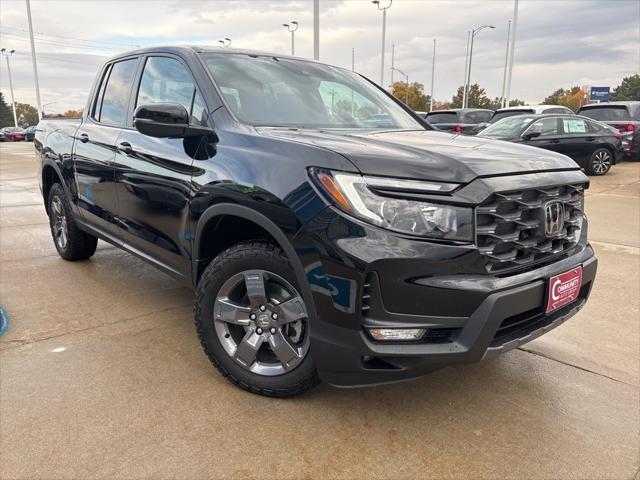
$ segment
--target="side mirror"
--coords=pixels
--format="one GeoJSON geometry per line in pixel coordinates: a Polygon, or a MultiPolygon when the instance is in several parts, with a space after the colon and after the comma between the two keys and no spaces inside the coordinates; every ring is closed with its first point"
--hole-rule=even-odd
{"type": "Polygon", "coordinates": [[[134,113],[133,123],[135,128],[141,133],[148,136],[160,138],[184,138],[202,136],[214,133],[210,128],[190,125],[189,122],[189,115],[184,106],[174,103],[153,103],[139,106],[134,113]]]}
{"type": "Polygon", "coordinates": [[[529,132],[531,133],[527,133],[522,136],[523,140],[527,141],[540,136],[541,134],[541,132],[529,132]]]}

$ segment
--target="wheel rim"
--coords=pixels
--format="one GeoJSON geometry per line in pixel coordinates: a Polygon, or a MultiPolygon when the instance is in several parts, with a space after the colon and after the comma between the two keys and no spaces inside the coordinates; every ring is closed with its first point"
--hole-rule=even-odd
{"type": "Polygon", "coordinates": [[[66,247],[68,239],[67,226],[67,219],[61,199],[56,195],[52,200],[51,204],[52,216],[52,231],[55,241],[59,248],[64,250],[66,247]]]}
{"type": "Polygon", "coordinates": [[[603,174],[607,172],[611,165],[611,156],[608,151],[601,150],[594,153],[593,164],[594,173],[595,172],[599,174],[603,174]]]}
{"type": "Polygon", "coordinates": [[[239,365],[255,374],[266,376],[281,375],[294,369],[303,361],[309,349],[310,344],[307,311],[301,296],[297,290],[283,278],[265,270],[248,270],[233,276],[222,285],[214,304],[214,326],[221,344],[228,355],[239,365]]]}

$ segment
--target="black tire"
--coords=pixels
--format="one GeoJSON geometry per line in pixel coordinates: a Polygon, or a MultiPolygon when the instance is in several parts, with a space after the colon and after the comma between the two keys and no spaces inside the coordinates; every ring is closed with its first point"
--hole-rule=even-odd
{"type": "Polygon", "coordinates": [[[610,150],[606,148],[598,148],[594,150],[589,158],[587,168],[587,172],[589,175],[600,176],[604,175],[609,172],[613,164],[614,158],[610,150]]]}
{"type": "Polygon", "coordinates": [[[239,387],[250,392],[271,397],[288,397],[302,394],[316,386],[320,381],[309,350],[299,364],[289,371],[273,376],[260,375],[251,371],[237,363],[224,348],[214,323],[214,306],[219,293],[225,282],[241,273],[258,269],[270,272],[284,279],[298,291],[296,277],[283,251],[277,246],[262,240],[254,240],[238,244],[227,249],[211,261],[202,275],[197,288],[195,303],[195,324],[202,347],[212,363],[224,377],[239,387]]]}
{"type": "Polygon", "coordinates": [[[95,252],[97,247],[97,238],[79,229],[74,221],[72,211],[66,194],[61,184],[55,183],[50,190],[48,200],[48,207],[49,221],[54,245],[59,255],[66,260],[71,261],[82,260],[90,258],[95,252]],[[65,242],[61,241],[61,228],[65,238],[65,242]]]}

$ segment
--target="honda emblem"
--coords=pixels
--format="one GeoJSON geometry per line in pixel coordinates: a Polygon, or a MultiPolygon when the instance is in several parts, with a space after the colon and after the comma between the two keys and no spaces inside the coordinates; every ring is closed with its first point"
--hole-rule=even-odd
{"type": "Polygon", "coordinates": [[[562,202],[556,200],[546,203],[544,207],[545,233],[546,237],[555,237],[562,232],[564,225],[564,219],[565,215],[564,206],[562,202]]]}

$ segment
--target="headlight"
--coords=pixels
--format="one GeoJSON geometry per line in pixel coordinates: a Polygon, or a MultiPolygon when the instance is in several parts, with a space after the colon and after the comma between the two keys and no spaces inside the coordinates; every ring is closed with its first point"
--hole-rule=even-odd
{"type": "Polygon", "coordinates": [[[459,184],[426,182],[378,177],[365,177],[355,174],[312,169],[311,174],[336,206],[355,216],[372,224],[401,233],[435,238],[468,241],[472,241],[472,209],[448,205],[413,200],[401,199],[385,196],[384,193],[403,192],[424,193],[439,193],[453,191],[459,184]]]}

